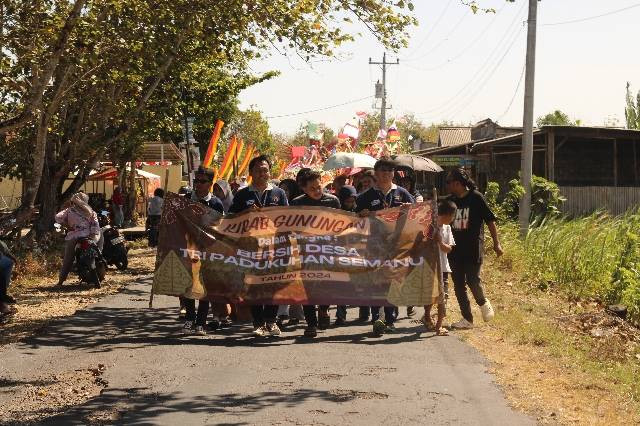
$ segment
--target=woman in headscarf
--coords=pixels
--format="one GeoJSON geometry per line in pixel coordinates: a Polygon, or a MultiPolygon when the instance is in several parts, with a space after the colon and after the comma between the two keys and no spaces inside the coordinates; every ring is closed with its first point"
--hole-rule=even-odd
{"type": "Polygon", "coordinates": [[[217,197],[222,201],[224,213],[227,213],[229,209],[233,202],[233,195],[231,187],[229,183],[225,180],[219,179],[213,186],[213,194],[217,197]]]}
{"type": "Polygon", "coordinates": [[[64,226],[67,230],[67,234],[65,238],[64,258],[59,277],[58,286],[62,285],[66,279],[72,267],[75,255],[75,247],[78,240],[82,238],[88,238],[97,243],[100,238],[101,233],[97,215],[88,204],[89,196],[81,191],[72,196],[69,202],[69,206],[60,212],[55,217],[55,221],[64,226]]]}

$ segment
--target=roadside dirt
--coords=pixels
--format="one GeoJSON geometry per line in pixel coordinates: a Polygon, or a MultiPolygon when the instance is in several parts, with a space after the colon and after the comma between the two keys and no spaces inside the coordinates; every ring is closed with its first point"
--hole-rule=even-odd
{"type": "MultiPolygon", "coordinates": [[[[624,372],[640,377],[640,330],[617,318],[611,316],[596,304],[570,304],[558,295],[541,292],[527,292],[514,283],[519,278],[492,259],[487,262],[483,272],[488,294],[496,311],[496,319],[492,322],[461,333],[464,339],[484,354],[493,364],[491,370],[513,407],[535,417],[541,424],[563,424],[624,425],[640,423],[640,404],[633,394],[616,376],[621,371],[615,369],[616,363],[629,366],[624,372]]],[[[457,311],[454,300],[450,311],[456,319],[457,311]]]]}
{"type": "Polygon", "coordinates": [[[15,307],[18,312],[0,326],[0,345],[15,342],[32,334],[43,327],[51,320],[55,318],[69,316],[106,295],[118,292],[127,282],[148,276],[153,273],[155,258],[155,249],[132,249],[129,253],[129,268],[125,271],[118,271],[113,265],[108,269],[107,276],[100,289],[95,288],[85,283],[79,283],[74,273],[70,274],[66,283],[61,287],[57,287],[55,273],[28,282],[22,281],[10,286],[9,291],[17,300],[15,307]]]}

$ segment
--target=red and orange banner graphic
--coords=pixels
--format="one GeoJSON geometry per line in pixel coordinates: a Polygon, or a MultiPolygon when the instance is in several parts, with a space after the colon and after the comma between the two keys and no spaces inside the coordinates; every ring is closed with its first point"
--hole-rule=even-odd
{"type": "Polygon", "coordinates": [[[230,142],[222,162],[219,167],[216,176],[216,180],[219,178],[224,179],[230,167],[231,167],[238,141],[235,135],[233,135],[230,142]]]}
{"type": "Polygon", "coordinates": [[[225,123],[221,120],[217,120],[209,142],[208,148],[202,165],[206,168],[210,168],[212,162],[217,150],[217,146],[221,133],[222,128],[225,123]]]}
{"type": "Polygon", "coordinates": [[[240,176],[244,175],[247,170],[249,162],[253,157],[255,150],[254,144],[250,144],[248,148],[244,158],[238,169],[238,176],[240,176]]]}
{"type": "Polygon", "coordinates": [[[361,306],[402,305],[423,305],[442,301],[443,291],[438,247],[433,238],[436,213],[434,203],[422,203],[379,211],[364,218],[342,210],[312,207],[271,207],[224,217],[200,203],[169,193],[165,199],[152,293],[236,303],[275,304],[341,304],[361,306]]]}

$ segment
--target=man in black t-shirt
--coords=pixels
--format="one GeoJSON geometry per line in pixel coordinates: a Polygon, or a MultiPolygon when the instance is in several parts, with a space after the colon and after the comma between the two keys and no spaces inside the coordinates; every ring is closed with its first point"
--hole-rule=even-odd
{"type": "MultiPolygon", "coordinates": [[[[229,213],[238,213],[250,209],[259,209],[264,207],[277,206],[288,206],[287,196],[282,189],[269,183],[270,175],[271,163],[267,156],[262,155],[252,159],[249,164],[249,172],[252,178],[252,184],[239,190],[234,196],[233,203],[229,209],[229,213]]],[[[253,334],[259,337],[280,335],[281,331],[276,323],[278,305],[252,305],[251,310],[254,328],[253,334]]]]}
{"type": "Polygon", "coordinates": [[[448,256],[455,293],[464,319],[452,324],[452,328],[465,329],[473,328],[473,318],[466,287],[468,285],[476,302],[480,307],[484,322],[493,319],[494,312],[490,302],[485,296],[480,276],[484,247],[484,223],[487,223],[493,242],[493,248],[498,256],[502,255],[503,251],[499,241],[495,223],[496,219],[481,193],[476,190],[475,184],[463,168],[449,172],[446,181],[448,191],[452,194],[452,200],[457,206],[455,217],[451,227],[456,244],[448,256]]]}
{"type": "MultiPolygon", "coordinates": [[[[298,173],[296,177],[296,181],[304,193],[304,194],[292,200],[291,206],[313,206],[340,209],[340,201],[336,196],[323,192],[321,182],[321,174],[308,168],[303,168],[298,173]]],[[[303,309],[307,327],[304,333],[304,337],[317,337],[317,328],[324,329],[328,328],[330,324],[329,309],[329,305],[319,305],[319,319],[317,314],[315,305],[304,305],[303,309]]]]}
{"type": "MultiPolygon", "coordinates": [[[[376,180],[375,186],[360,194],[356,199],[356,206],[355,211],[362,216],[367,216],[370,211],[376,211],[399,206],[410,203],[416,202],[410,193],[405,189],[393,184],[393,180],[396,162],[388,157],[382,157],[374,164],[374,172],[376,180]]],[[[384,306],[385,321],[379,320],[379,307],[371,307],[371,313],[374,335],[379,336],[385,333],[390,333],[394,332],[395,313],[396,309],[392,306],[384,306]]],[[[370,253],[376,253],[375,247],[371,247],[370,253]]],[[[384,250],[384,247],[379,247],[380,250],[384,250]]],[[[362,310],[360,315],[363,316],[362,310]]]]}

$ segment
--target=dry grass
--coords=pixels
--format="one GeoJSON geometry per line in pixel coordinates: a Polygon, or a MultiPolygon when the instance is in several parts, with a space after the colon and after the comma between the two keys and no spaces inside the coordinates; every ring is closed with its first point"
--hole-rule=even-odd
{"type": "Polygon", "coordinates": [[[10,293],[17,299],[16,314],[4,324],[0,325],[2,332],[0,336],[0,345],[20,340],[41,328],[54,318],[73,315],[77,310],[82,309],[105,295],[115,293],[132,280],[152,274],[155,260],[155,251],[151,249],[134,249],[129,252],[129,268],[125,271],[119,271],[111,266],[106,278],[99,289],[84,283],[79,283],[76,276],[71,273],[65,285],[61,288],[56,286],[57,276],[61,261],[58,254],[27,254],[21,257],[15,269],[15,277],[9,289],[10,293]]]}
{"type": "Polygon", "coordinates": [[[497,313],[493,322],[463,333],[463,337],[493,362],[492,370],[513,406],[537,418],[539,422],[547,424],[600,424],[605,425],[640,423],[640,332],[627,324],[612,318],[596,304],[570,302],[558,294],[542,291],[522,280],[523,273],[513,269],[514,262],[509,257],[499,261],[492,257],[488,260],[483,272],[488,292],[497,313]]]}

